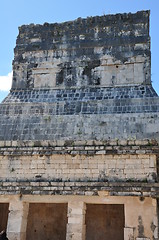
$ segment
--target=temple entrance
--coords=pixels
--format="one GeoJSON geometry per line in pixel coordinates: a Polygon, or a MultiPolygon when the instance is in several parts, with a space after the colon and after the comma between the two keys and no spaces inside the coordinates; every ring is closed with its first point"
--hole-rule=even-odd
{"type": "Polygon", "coordinates": [[[87,204],[86,213],[86,240],[107,240],[105,239],[114,240],[124,240],[124,205],[120,204],[110,204],[112,205],[104,204],[87,204]]]}
{"type": "Polygon", "coordinates": [[[44,240],[42,239],[51,240],[65,240],[66,238],[67,215],[67,204],[63,203],[56,204],[40,203],[30,203],[29,206],[28,221],[27,225],[26,240],[44,240]]]}
{"type": "Polygon", "coordinates": [[[7,228],[8,217],[9,209],[9,203],[0,203],[0,231],[8,229],[7,228]]]}

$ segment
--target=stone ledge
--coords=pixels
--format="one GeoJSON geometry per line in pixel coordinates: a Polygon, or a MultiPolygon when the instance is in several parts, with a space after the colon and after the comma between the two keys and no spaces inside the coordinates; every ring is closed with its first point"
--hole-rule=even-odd
{"type": "Polygon", "coordinates": [[[117,139],[114,139],[110,140],[106,140],[102,141],[96,140],[74,140],[76,141],[71,140],[67,140],[47,141],[48,140],[40,141],[29,140],[25,141],[0,141],[0,147],[59,147],[64,146],[62,147],[73,146],[71,147],[78,146],[133,146],[159,146],[159,144],[156,140],[152,139],[136,139],[138,140],[132,139],[120,139],[122,140],[117,139]]]}
{"type": "Polygon", "coordinates": [[[15,194],[19,194],[20,196],[25,195],[81,195],[87,195],[91,196],[100,195],[100,191],[106,191],[107,195],[112,196],[138,196],[142,198],[146,197],[150,197],[159,198],[159,183],[153,183],[133,182],[129,183],[121,182],[69,182],[39,181],[41,182],[33,181],[25,181],[17,182],[11,181],[13,182],[0,182],[0,195],[15,194]]]}
{"type": "Polygon", "coordinates": [[[159,143],[155,140],[150,140],[144,139],[146,140],[121,140],[99,141],[90,141],[92,140],[86,141],[0,141],[0,155],[22,155],[20,154],[27,155],[42,155],[63,154],[79,155],[78,154],[84,155],[107,154],[111,155],[118,154],[158,154],[159,150],[159,143]]]}

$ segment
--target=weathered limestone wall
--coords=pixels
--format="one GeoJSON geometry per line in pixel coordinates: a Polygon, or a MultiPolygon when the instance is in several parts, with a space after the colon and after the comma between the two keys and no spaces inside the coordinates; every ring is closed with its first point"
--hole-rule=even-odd
{"type": "Polygon", "coordinates": [[[24,25],[20,27],[15,49],[15,55],[13,63],[13,83],[11,91],[8,96],[0,106],[0,140],[71,140],[75,141],[80,140],[137,139],[155,139],[159,140],[158,128],[159,124],[159,98],[151,85],[149,19],[149,11],[142,11],[135,14],[121,14],[98,17],[92,17],[59,24],[29,25],[24,25]]]}
{"type": "MultiPolygon", "coordinates": [[[[74,113],[74,111],[78,111],[78,105],[71,105],[71,103],[60,104],[58,103],[54,105],[50,104],[25,104],[27,105],[18,104],[14,105],[10,104],[4,104],[0,106],[0,140],[6,141],[13,140],[35,140],[39,141],[44,140],[69,140],[73,141],[84,140],[96,140],[123,139],[127,140],[146,139],[155,139],[159,140],[158,125],[159,127],[159,114],[158,110],[159,106],[159,100],[157,97],[157,106],[153,105],[156,110],[151,112],[129,113],[105,114],[105,111],[110,108],[104,102],[102,103],[98,102],[98,105],[88,102],[83,104],[82,112],[74,113]]],[[[121,111],[125,111],[126,107],[124,106],[116,107],[121,111]]],[[[140,102],[134,106],[130,106],[135,112],[140,102]]],[[[138,108],[142,108],[141,104],[138,108]]],[[[147,107],[143,106],[144,110],[147,107]]],[[[150,108],[150,106],[146,105],[150,108]]]]}
{"type": "Polygon", "coordinates": [[[43,155],[23,156],[0,156],[0,180],[37,180],[38,178],[43,179],[55,181],[128,181],[138,181],[149,182],[156,181],[157,177],[156,162],[156,156],[147,154],[132,155],[128,154],[122,155],[108,155],[102,154],[102,149],[98,154],[93,156],[79,155],[57,155],[47,156],[43,155]]]}
{"type": "MultiPolygon", "coordinates": [[[[11,198],[11,195],[8,199],[9,203],[9,209],[8,222],[7,226],[8,238],[12,240],[25,240],[26,238],[26,234],[27,220],[29,208],[29,203],[21,201],[20,202],[18,197],[13,195],[11,198]]],[[[2,195],[1,201],[5,201],[6,199],[5,197],[4,200],[2,195]]]]}
{"type": "Polygon", "coordinates": [[[15,52],[15,56],[13,64],[13,82],[12,89],[32,89],[62,87],[77,87],[93,85],[110,86],[131,85],[150,84],[150,48],[149,25],[149,11],[127,14],[109,15],[100,17],[92,17],[85,19],[80,18],[75,21],[58,24],[50,24],[46,23],[43,25],[24,25],[19,28],[19,33],[16,44],[15,52]]]}
{"type": "Polygon", "coordinates": [[[12,141],[0,142],[0,181],[34,181],[40,179],[44,181],[69,181],[73,182],[84,181],[110,181],[108,182],[115,181],[127,181],[156,182],[158,178],[157,176],[158,172],[157,168],[158,164],[158,155],[159,147],[157,141],[153,140],[152,141],[148,140],[141,141],[137,140],[132,140],[124,141],[120,140],[108,141],[62,141],[54,141],[56,142],[46,141],[12,141]]]}
{"type": "MultiPolygon", "coordinates": [[[[142,11],[135,14],[121,14],[87,18],[59,24],[25,25],[20,27],[15,50],[15,55],[13,63],[13,83],[10,93],[0,106],[0,203],[9,203],[9,213],[7,231],[10,240],[28,240],[31,228],[27,220],[40,214],[39,220],[43,218],[43,210],[38,207],[42,204],[66,204],[68,221],[65,221],[66,240],[86,240],[87,226],[86,222],[89,204],[101,205],[122,204],[124,212],[124,225],[122,231],[125,240],[158,240],[157,206],[156,202],[159,195],[158,175],[159,169],[159,98],[151,85],[149,19],[149,11],[142,11]],[[36,204],[35,208],[30,206],[36,204]]],[[[39,223],[37,228],[42,234],[37,234],[43,239],[43,232],[39,223]]],[[[51,215],[49,219],[49,230],[53,223],[51,215]]],[[[36,228],[33,220],[34,231],[36,228]]]]}
{"type": "MultiPolygon", "coordinates": [[[[157,239],[157,230],[156,201],[155,199],[149,198],[112,196],[108,196],[107,192],[103,192],[99,192],[99,196],[46,196],[33,196],[29,195],[23,196],[1,196],[0,201],[6,201],[10,203],[10,209],[8,227],[8,235],[9,239],[25,240],[25,234],[27,227],[27,217],[29,210],[29,203],[39,204],[44,202],[48,204],[67,203],[68,207],[67,211],[68,221],[66,233],[66,240],[78,240],[76,239],[84,240],[87,228],[85,224],[85,218],[87,214],[87,204],[124,204],[124,215],[125,219],[124,224],[124,240],[128,240],[135,239],[139,240],[144,239],[149,240],[157,239]]],[[[37,231],[41,231],[38,228],[37,231]]]]}
{"type": "Polygon", "coordinates": [[[114,141],[101,142],[99,141],[80,141],[76,142],[68,141],[55,141],[57,142],[45,141],[40,142],[38,141],[12,141],[0,142],[1,146],[0,151],[0,164],[1,168],[0,173],[0,194],[9,194],[54,195],[75,195],[85,195],[96,196],[100,190],[108,191],[110,195],[119,196],[146,196],[159,197],[158,176],[158,144],[156,141],[144,140],[146,141],[132,140],[127,141],[117,140],[114,141]]]}

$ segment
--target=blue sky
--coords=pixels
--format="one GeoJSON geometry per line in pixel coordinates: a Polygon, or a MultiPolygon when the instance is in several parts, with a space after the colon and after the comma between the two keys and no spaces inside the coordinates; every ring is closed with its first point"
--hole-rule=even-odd
{"type": "Polygon", "coordinates": [[[13,52],[16,42],[16,38],[18,34],[18,26],[25,24],[35,23],[36,24],[42,24],[45,22],[53,23],[56,22],[62,22],[75,19],[79,17],[96,16],[96,15],[111,14],[129,12],[136,12],[140,10],[151,10],[150,24],[151,46],[151,66],[152,82],[155,89],[159,95],[159,80],[158,75],[159,63],[158,59],[159,53],[158,41],[159,37],[158,25],[159,26],[159,0],[44,0],[0,0],[0,30],[1,34],[0,39],[0,101],[7,95],[8,91],[6,91],[10,85],[11,74],[12,68],[13,52]]]}

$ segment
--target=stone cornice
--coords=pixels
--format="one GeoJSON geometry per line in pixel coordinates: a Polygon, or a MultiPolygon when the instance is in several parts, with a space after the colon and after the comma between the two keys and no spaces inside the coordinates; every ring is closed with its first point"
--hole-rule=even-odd
{"type": "Polygon", "coordinates": [[[88,140],[90,141],[0,141],[0,155],[41,155],[64,154],[69,154],[73,155],[82,154],[86,155],[103,154],[159,154],[159,145],[157,141],[153,140],[148,140],[122,140],[94,141],[88,140]]]}
{"type": "Polygon", "coordinates": [[[0,195],[19,194],[21,198],[23,194],[24,195],[62,195],[79,195],[94,196],[101,195],[106,196],[104,195],[115,196],[133,196],[146,197],[150,197],[159,198],[159,183],[132,182],[65,182],[43,181],[18,181],[20,182],[12,181],[4,181],[0,183],[0,195]]]}

